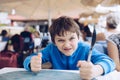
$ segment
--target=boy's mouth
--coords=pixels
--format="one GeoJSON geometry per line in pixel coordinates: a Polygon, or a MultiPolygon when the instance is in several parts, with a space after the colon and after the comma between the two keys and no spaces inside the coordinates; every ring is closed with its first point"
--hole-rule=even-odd
{"type": "Polygon", "coordinates": [[[63,50],[68,51],[69,51],[73,48],[66,48],[63,50]]]}

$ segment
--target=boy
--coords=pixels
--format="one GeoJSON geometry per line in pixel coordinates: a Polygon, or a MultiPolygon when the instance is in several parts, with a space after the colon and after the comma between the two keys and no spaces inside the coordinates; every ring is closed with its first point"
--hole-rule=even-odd
{"type": "Polygon", "coordinates": [[[80,34],[80,30],[79,27],[76,22],[72,19],[68,17],[64,16],[62,16],[54,21],[52,25],[51,25],[49,30],[51,37],[51,39],[53,43],[49,44],[47,47],[40,51],[40,54],[36,55],[36,54],[30,56],[26,58],[24,62],[24,66],[27,70],[31,71],[36,72],[41,70],[41,64],[49,61],[50,63],[51,61],[52,67],[53,69],[72,70],[79,70],[81,78],[86,79],[91,79],[97,76],[106,74],[114,70],[115,69],[115,65],[113,61],[107,56],[106,55],[99,52],[95,50],[92,51],[92,53],[91,62],[86,61],[87,59],[90,48],[90,46],[84,43],[79,41],[80,34]]]}

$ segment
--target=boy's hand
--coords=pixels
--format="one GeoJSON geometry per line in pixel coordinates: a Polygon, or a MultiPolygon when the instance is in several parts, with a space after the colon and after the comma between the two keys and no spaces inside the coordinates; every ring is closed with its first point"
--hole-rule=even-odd
{"type": "Polygon", "coordinates": [[[31,71],[36,72],[40,71],[41,69],[42,63],[42,59],[41,58],[42,56],[40,52],[37,56],[33,56],[31,59],[30,65],[31,67],[31,71]]]}
{"type": "Polygon", "coordinates": [[[101,66],[99,65],[94,65],[93,63],[86,61],[79,61],[77,65],[80,69],[80,77],[83,79],[91,80],[93,78],[97,76],[102,74],[103,72],[103,70],[101,66]]]}

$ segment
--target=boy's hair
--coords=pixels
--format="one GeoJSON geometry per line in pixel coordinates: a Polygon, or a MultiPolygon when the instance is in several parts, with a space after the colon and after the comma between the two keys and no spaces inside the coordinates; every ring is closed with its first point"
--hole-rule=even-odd
{"type": "Polygon", "coordinates": [[[79,39],[80,34],[80,30],[78,24],[71,18],[66,16],[62,16],[54,20],[52,24],[49,29],[49,30],[51,37],[52,42],[55,43],[55,39],[54,41],[56,35],[61,36],[65,36],[63,35],[67,32],[73,32],[74,34],[74,31],[77,35],[79,39]]]}

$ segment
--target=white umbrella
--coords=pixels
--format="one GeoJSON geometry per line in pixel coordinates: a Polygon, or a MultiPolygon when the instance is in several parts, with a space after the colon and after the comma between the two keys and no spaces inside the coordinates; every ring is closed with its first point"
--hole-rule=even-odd
{"type": "Polygon", "coordinates": [[[0,9],[1,11],[5,11],[9,13],[11,13],[12,9],[15,9],[16,10],[16,14],[19,15],[26,17],[28,19],[42,19],[55,18],[60,16],[63,15],[72,16],[70,17],[78,18],[80,14],[87,11],[87,12],[90,11],[90,12],[94,11],[94,9],[97,4],[101,4],[101,5],[103,4],[108,5],[106,4],[111,4],[111,2],[115,3],[117,3],[115,4],[120,3],[120,1],[116,0],[108,0],[110,1],[106,0],[0,0],[0,9]]]}

